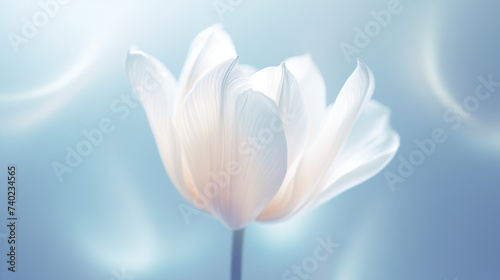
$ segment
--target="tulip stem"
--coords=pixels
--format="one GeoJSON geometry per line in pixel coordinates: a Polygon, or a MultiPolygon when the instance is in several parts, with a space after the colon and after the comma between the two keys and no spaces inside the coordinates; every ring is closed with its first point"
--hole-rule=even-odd
{"type": "Polygon", "coordinates": [[[243,246],[244,228],[242,229],[233,231],[232,255],[231,266],[231,280],[241,280],[241,268],[242,254],[243,246]]]}

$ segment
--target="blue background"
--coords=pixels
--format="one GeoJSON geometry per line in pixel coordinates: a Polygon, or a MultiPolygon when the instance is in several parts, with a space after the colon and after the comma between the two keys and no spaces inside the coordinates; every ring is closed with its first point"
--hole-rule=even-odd
{"type": "MultiPolygon", "coordinates": [[[[178,77],[190,43],[200,30],[221,21],[211,1],[70,1],[15,53],[7,37],[12,32],[20,35],[24,17],[30,18],[41,9],[35,1],[2,1],[0,5],[0,168],[5,187],[7,164],[16,164],[18,171],[17,273],[7,272],[5,228],[7,210],[6,187],[0,191],[0,279],[119,279],[115,274],[133,275],[137,280],[158,279],[229,279],[231,232],[215,220],[204,215],[191,215],[187,224],[179,209],[179,205],[187,205],[172,185],[162,165],[144,111],[140,106],[131,108],[126,116],[112,111],[111,105],[131,93],[125,74],[124,63],[128,48],[134,45],[160,59],[178,77]],[[53,161],[64,163],[68,145],[73,148],[84,138],[82,130],[96,129],[104,118],[112,120],[114,129],[81,163],[59,181],[52,168],[53,161]]],[[[500,87],[455,129],[442,116],[449,107],[473,94],[480,75],[500,82],[500,25],[498,21],[499,1],[413,1],[401,0],[402,12],[391,19],[358,55],[374,72],[377,84],[374,98],[392,109],[392,125],[401,137],[401,147],[395,159],[377,176],[303,216],[279,224],[252,224],[245,233],[243,279],[281,279],[284,272],[313,254],[318,238],[332,237],[340,245],[326,261],[321,263],[309,279],[386,280],[500,279],[500,87]],[[384,176],[387,171],[397,175],[400,155],[406,159],[417,147],[414,141],[429,138],[434,128],[443,128],[448,139],[392,191],[384,176]]],[[[343,83],[355,68],[355,60],[348,62],[339,47],[342,42],[353,44],[356,26],[361,28],[374,19],[369,12],[386,9],[389,0],[284,1],[245,0],[224,15],[222,22],[233,39],[242,64],[250,64],[260,68],[277,65],[288,57],[310,52],[326,80],[328,103],[333,102],[343,83]]]]}

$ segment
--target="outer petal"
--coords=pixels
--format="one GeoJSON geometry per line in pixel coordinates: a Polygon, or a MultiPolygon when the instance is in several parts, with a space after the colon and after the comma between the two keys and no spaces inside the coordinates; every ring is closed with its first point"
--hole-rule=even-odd
{"type": "Polygon", "coordinates": [[[279,111],[275,103],[263,94],[248,89],[249,80],[235,60],[222,63],[211,70],[197,83],[185,101],[180,120],[182,127],[181,137],[186,158],[195,185],[209,211],[229,227],[235,229],[241,228],[253,221],[278,191],[286,172],[287,154],[287,146],[279,111]]]}
{"type": "Polygon", "coordinates": [[[132,88],[135,93],[142,102],[147,104],[156,98],[164,100],[164,102],[159,109],[165,110],[169,116],[172,116],[173,110],[172,110],[174,101],[176,97],[176,81],[168,69],[159,61],[155,58],[139,50],[130,49],[127,57],[126,68],[128,78],[132,88]]]}
{"type": "Polygon", "coordinates": [[[193,41],[190,47],[187,58],[179,79],[179,93],[176,107],[176,111],[178,111],[184,99],[201,76],[216,65],[230,58],[236,58],[237,54],[231,39],[229,35],[222,30],[222,25],[217,24],[202,31],[193,41]]]}
{"type": "Polygon", "coordinates": [[[307,113],[297,80],[295,78],[286,67],[284,62],[280,67],[270,67],[260,70],[251,77],[253,84],[252,88],[265,94],[276,102],[280,111],[284,124],[285,134],[287,139],[288,151],[289,167],[303,150],[307,136],[308,123],[307,118],[307,113]]]}
{"type": "Polygon", "coordinates": [[[390,110],[372,99],[363,110],[338,158],[334,164],[333,171],[329,176],[325,187],[311,205],[311,208],[316,207],[329,200],[335,196],[369,179],[381,171],[392,159],[396,153],[399,147],[399,135],[391,128],[389,119],[390,115],[390,110]]]}
{"type": "Polygon", "coordinates": [[[175,97],[176,81],[166,67],[160,62],[151,56],[137,50],[131,50],[128,55],[126,65],[126,70],[131,87],[140,100],[146,113],[153,133],[165,168],[175,186],[181,194],[186,200],[191,201],[193,196],[197,191],[193,189],[188,190],[184,184],[179,143],[175,128],[171,121],[171,105],[175,97]]]}
{"type": "Polygon", "coordinates": [[[322,76],[309,53],[304,55],[290,58],[285,61],[287,67],[298,80],[307,110],[309,121],[309,143],[316,139],[320,132],[322,120],[326,117],[325,113],[326,107],[326,95],[325,84],[322,76]]]}
{"type": "Polygon", "coordinates": [[[324,129],[318,138],[310,148],[305,152],[304,156],[296,168],[294,175],[286,185],[284,185],[278,194],[258,218],[261,220],[273,220],[285,218],[304,206],[310,199],[315,197],[322,189],[332,171],[333,164],[348,136],[363,106],[371,97],[374,87],[374,80],[370,70],[360,61],[358,61],[358,66],[354,72],[345,83],[334,104],[324,129]]]}

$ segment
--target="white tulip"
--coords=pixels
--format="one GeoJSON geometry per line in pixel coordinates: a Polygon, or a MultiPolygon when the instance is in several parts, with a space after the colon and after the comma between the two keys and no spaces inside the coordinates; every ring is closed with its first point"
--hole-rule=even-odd
{"type": "Polygon", "coordinates": [[[218,24],[201,32],[192,44],[178,82],[160,61],[138,50],[130,50],[127,61],[127,73],[131,85],[143,104],[164,165],[174,185],[185,199],[234,230],[242,229],[253,221],[272,221],[283,220],[318,206],[380,172],[393,157],[399,146],[399,136],[389,125],[389,109],[370,99],[374,90],[374,79],[369,69],[361,61],[340,92],[335,102],[327,107],[324,80],[309,55],[290,58],[277,67],[269,67],[252,74],[250,68],[239,66],[237,55],[230,38],[218,24]]]}

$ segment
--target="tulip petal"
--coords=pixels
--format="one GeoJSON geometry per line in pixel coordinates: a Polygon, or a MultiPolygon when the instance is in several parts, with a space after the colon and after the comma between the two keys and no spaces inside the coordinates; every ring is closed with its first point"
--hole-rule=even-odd
{"type": "Polygon", "coordinates": [[[126,68],[129,81],[133,90],[142,104],[147,115],[163,164],[173,183],[180,193],[186,200],[191,201],[197,189],[189,189],[184,185],[179,142],[175,128],[171,121],[172,107],[173,101],[175,97],[176,83],[175,79],[169,71],[163,64],[153,57],[137,50],[132,50],[128,52],[126,68]]]}
{"type": "Polygon", "coordinates": [[[155,58],[139,50],[131,49],[128,54],[126,63],[127,75],[132,88],[135,93],[140,100],[147,103],[153,100],[161,98],[164,102],[158,109],[166,109],[169,116],[172,116],[173,110],[172,110],[176,95],[176,80],[167,68],[159,61],[155,58]]]}
{"type": "Polygon", "coordinates": [[[390,110],[372,99],[363,110],[350,135],[338,157],[324,189],[315,200],[311,207],[316,207],[345,191],[369,179],[381,171],[392,159],[396,153],[399,147],[399,135],[391,128],[389,119],[390,115],[390,110]]]}
{"type": "Polygon", "coordinates": [[[191,45],[183,68],[179,80],[179,94],[176,105],[176,116],[181,107],[182,102],[189,92],[204,73],[220,63],[228,59],[236,58],[237,54],[231,39],[229,35],[224,31],[221,24],[216,24],[199,33],[193,41],[191,45]]]}
{"type": "Polygon", "coordinates": [[[282,219],[287,217],[301,208],[321,191],[332,171],[332,166],[347,138],[362,109],[364,104],[370,99],[374,89],[374,80],[371,71],[358,59],[358,65],[356,69],[346,82],[339,94],[332,108],[326,124],[318,138],[311,147],[308,148],[300,162],[296,168],[294,177],[289,180],[287,184],[283,185],[278,194],[258,218],[261,220],[271,220],[282,219]]]}
{"type": "Polygon", "coordinates": [[[241,65],[240,65],[244,72],[249,76],[251,76],[255,74],[258,70],[257,68],[251,65],[243,64],[241,65]]]}
{"type": "Polygon", "coordinates": [[[307,136],[308,123],[307,118],[307,113],[297,80],[287,68],[283,62],[279,67],[270,67],[260,70],[251,77],[253,84],[252,88],[257,91],[262,92],[275,101],[280,111],[284,124],[285,133],[288,147],[288,165],[291,165],[303,150],[307,136]]]}
{"type": "Polygon", "coordinates": [[[195,86],[186,99],[179,119],[182,125],[180,134],[186,159],[194,182],[208,211],[230,228],[239,229],[252,222],[278,191],[287,170],[287,146],[279,110],[273,100],[260,93],[249,89],[249,80],[235,60],[221,63],[207,73],[195,86]]]}
{"type": "Polygon", "coordinates": [[[308,143],[312,143],[313,140],[317,138],[321,130],[321,124],[326,116],[325,114],[326,106],[326,92],[324,80],[320,72],[314,62],[310,54],[306,54],[301,56],[292,57],[286,60],[285,63],[288,69],[295,77],[298,80],[307,111],[309,122],[309,138],[308,143]]]}

